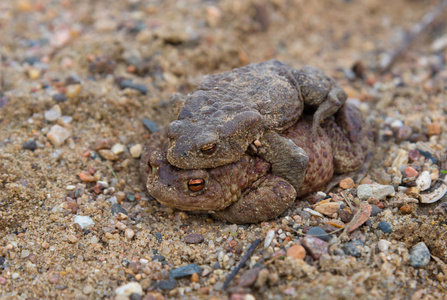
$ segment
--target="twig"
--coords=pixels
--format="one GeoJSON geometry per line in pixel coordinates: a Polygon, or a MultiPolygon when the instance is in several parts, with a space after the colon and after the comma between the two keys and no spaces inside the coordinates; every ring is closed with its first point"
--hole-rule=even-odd
{"type": "Polygon", "coordinates": [[[380,69],[380,73],[384,73],[388,71],[400,55],[409,48],[416,38],[424,31],[429,27],[438,16],[442,14],[447,7],[447,0],[441,0],[437,6],[433,10],[426,13],[418,23],[414,25],[404,40],[401,44],[389,57],[385,62],[381,64],[380,69]]]}
{"type": "Polygon", "coordinates": [[[231,281],[232,281],[239,271],[243,266],[248,259],[250,258],[254,251],[260,243],[261,241],[261,239],[256,239],[252,245],[251,245],[247,251],[247,253],[243,256],[241,260],[237,266],[228,277],[224,283],[223,288],[224,289],[226,289],[231,281]]]}

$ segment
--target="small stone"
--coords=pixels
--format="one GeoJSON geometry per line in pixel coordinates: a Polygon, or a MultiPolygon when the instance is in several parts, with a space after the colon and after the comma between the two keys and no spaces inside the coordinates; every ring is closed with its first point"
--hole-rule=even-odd
{"type": "Polygon", "coordinates": [[[11,275],[12,279],[18,279],[20,276],[20,274],[16,272],[12,273],[12,277],[11,275]]]}
{"type": "Polygon", "coordinates": [[[256,281],[259,273],[261,269],[257,267],[255,267],[251,269],[244,272],[239,279],[239,286],[244,287],[249,287],[253,285],[256,281]]]}
{"type": "Polygon", "coordinates": [[[40,75],[40,71],[39,70],[35,68],[32,68],[28,70],[28,77],[29,75],[30,79],[34,79],[32,80],[38,79],[40,75]]]}
{"type": "Polygon", "coordinates": [[[396,133],[396,138],[398,142],[408,140],[412,133],[412,128],[407,126],[403,126],[399,128],[396,133]]]}
{"type": "Polygon", "coordinates": [[[306,252],[303,246],[299,245],[293,245],[287,250],[286,255],[295,259],[304,259],[306,255],[306,252]]]}
{"type": "Polygon", "coordinates": [[[337,213],[338,213],[340,209],[340,205],[338,203],[334,202],[327,202],[329,203],[324,203],[319,205],[315,207],[315,211],[327,216],[332,216],[337,213]]]}
{"type": "Polygon", "coordinates": [[[177,285],[177,281],[175,279],[171,278],[164,280],[159,281],[158,286],[161,290],[166,290],[166,291],[174,289],[177,285]]]}
{"type": "Polygon", "coordinates": [[[133,89],[140,92],[142,94],[147,94],[148,90],[146,86],[142,84],[139,84],[133,83],[131,79],[118,78],[116,81],[120,89],[124,89],[126,88],[133,89]]]}
{"type": "Polygon", "coordinates": [[[191,276],[191,282],[198,283],[199,281],[199,275],[197,273],[193,273],[191,276]]]}
{"type": "Polygon", "coordinates": [[[203,242],[204,240],[204,239],[203,235],[199,234],[190,234],[186,236],[185,235],[184,241],[188,244],[198,244],[203,242]]]}
{"type": "Polygon", "coordinates": [[[148,119],[144,118],[142,120],[143,124],[147,130],[151,133],[153,133],[157,131],[158,129],[158,127],[156,123],[148,119]]]}
{"type": "Polygon", "coordinates": [[[93,292],[94,290],[94,288],[90,285],[86,285],[85,287],[84,285],[83,292],[83,293],[87,295],[93,292]]]}
{"type": "Polygon", "coordinates": [[[423,171],[418,177],[416,180],[416,186],[422,191],[424,191],[430,188],[432,182],[431,177],[429,171],[423,171]]]}
{"type": "Polygon", "coordinates": [[[58,104],[54,106],[49,110],[45,111],[44,116],[45,120],[51,122],[58,120],[62,115],[61,110],[58,104]]]}
{"type": "Polygon", "coordinates": [[[428,248],[424,242],[420,242],[413,247],[410,252],[410,265],[417,268],[427,266],[430,261],[430,252],[428,248]]]}
{"type": "Polygon", "coordinates": [[[122,144],[118,143],[114,145],[113,145],[111,149],[110,148],[111,152],[112,152],[116,155],[118,155],[122,153],[126,150],[126,147],[122,144]]]}
{"type": "Polygon", "coordinates": [[[339,216],[342,222],[347,223],[349,223],[352,219],[354,215],[354,213],[347,207],[339,211],[339,216]]]}
{"type": "Polygon", "coordinates": [[[37,149],[38,146],[37,145],[36,141],[32,140],[29,140],[25,142],[22,146],[23,149],[29,150],[33,151],[37,149]]]}
{"type": "Polygon", "coordinates": [[[411,162],[418,161],[421,156],[419,151],[416,149],[411,149],[413,150],[409,150],[408,155],[409,155],[409,159],[411,162]]]}
{"type": "Polygon", "coordinates": [[[6,278],[0,276],[0,285],[6,285],[7,281],[6,278]]]}
{"type": "Polygon", "coordinates": [[[383,221],[378,224],[378,228],[383,231],[383,232],[388,234],[392,232],[392,228],[390,224],[387,222],[383,221]]]}
{"type": "Polygon", "coordinates": [[[355,184],[352,178],[349,177],[344,179],[339,183],[340,188],[344,189],[347,190],[345,189],[350,189],[355,187],[355,184]]]}
{"type": "Polygon", "coordinates": [[[408,214],[412,213],[413,209],[413,207],[409,204],[407,203],[400,207],[400,211],[404,214],[408,214]]]}
{"type": "Polygon", "coordinates": [[[439,135],[441,131],[441,127],[440,124],[435,122],[436,123],[428,124],[427,127],[427,132],[428,136],[437,135],[439,135]]]}
{"type": "Polygon", "coordinates": [[[323,229],[319,227],[312,227],[307,231],[306,235],[314,236],[327,242],[331,239],[330,238],[326,231],[323,229]]]}
{"type": "Polygon", "coordinates": [[[54,94],[53,93],[52,99],[57,102],[60,103],[68,101],[67,100],[67,98],[64,94],[58,93],[54,94]]]}
{"type": "Polygon", "coordinates": [[[118,222],[115,224],[116,228],[117,228],[122,231],[125,231],[127,227],[124,223],[120,222],[118,222]]]}
{"type": "Polygon", "coordinates": [[[397,152],[397,154],[395,158],[392,163],[391,167],[394,168],[399,169],[400,166],[409,164],[408,163],[408,153],[406,150],[402,149],[398,149],[397,152]]]}
{"type": "Polygon", "coordinates": [[[206,20],[209,26],[213,28],[217,27],[220,24],[222,16],[222,12],[221,11],[218,7],[214,6],[208,6],[206,10],[206,20]]]}
{"type": "Polygon", "coordinates": [[[71,136],[71,134],[68,130],[61,126],[57,125],[53,125],[47,135],[47,136],[50,141],[54,146],[58,146],[62,145],[65,141],[67,139],[71,136]]]}
{"type": "Polygon", "coordinates": [[[308,253],[315,259],[318,260],[322,255],[327,254],[328,254],[328,243],[316,237],[307,235],[302,240],[302,244],[305,248],[308,253]]]}
{"type": "Polygon", "coordinates": [[[133,230],[129,228],[125,229],[125,236],[127,240],[131,240],[134,236],[134,234],[135,234],[133,230]]]}
{"type": "Polygon", "coordinates": [[[70,243],[76,243],[78,239],[73,235],[69,235],[68,234],[67,239],[70,243]]]}
{"type": "Polygon", "coordinates": [[[71,99],[77,97],[77,96],[80,92],[82,88],[80,84],[71,84],[73,85],[69,85],[66,87],[65,94],[66,97],[71,99]]]}
{"type": "Polygon", "coordinates": [[[269,230],[266,235],[264,243],[264,248],[265,248],[269,247],[275,236],[275,230],[269,230]]]}
{"type": "Polygon", "coordinates": [[[365,245],[364,244],[364,243],[357,239],[356,240],[348,242],[345,245],[344,243],[343,249],[347,255],[353,256],[356,257],[360,257],[362,253],[362,251],[365,245]]]}
{"type": "Polygon", "coordinates": [[[74,219],[74,223],[76,223],[80,225],[82,229],[86,229],[94,225],[95,224],[92,218],[88,216],[76,216],[74,219]]]}
{"type": "Polygon", "coordinates": [[[371,210],[372,208],[370,204],[369,206],[369,202],[364,201],[362,202],[361,202],[359,207],[357,211],[352,219],[348,225],[349,226],[347,230],[348,233],[352,232],[358,228],[366,222],[369,218],[371,214],[371,210]]]}
{"type": "Polygon", "coordinates": [[[142,288],[140,284],[136,282],[130,282],[115,289],[115,292],[117,296],[123,296],[128,297],[132,294],[137,293],[135,294],[143,295],[144,293],[142,288]]]}
{"type": "Polygon", "coordinates": [[[94,176],[93,176],[87,171],[82,171],[82,172],[78,174],[78,175],[83,182],[94,182],[96,180],[94,176]]]}
{"type": "Polygon", "coordinates": [[[49,243],[45,241],[46,242],[44,242],[41,244],[42,248],[47,249],[48,249],[50,245],[49,244],[49,243]]]}
{"type": "Polygon", "coordinates": [[[117,160],[119,157],[114,153],[110,150],[106,149],[100,149],[102,150],[98,150],[98,152],[100,155],[102,157],[108,160],[113,161],[117,160]]]}
{"type": "Polygon", "coordinates": [[[372,204],[371,207],[372,207],[371,212],[371,216],[376,216],[380,213],[381,213],[382,210],[376,205],[372,204]]]}
{"type": "Polygon", "coordinates": [[[379,199],[377,200],[382,200],[386,198],[386,196],[394,196],[395,192],[394,187],[390,185],[370,184],[363,184],[358,186],[357,191],[357,195],[360,200],[366,200],[369,198],[373,197],[379,199]]]}
{"type": "Polygon", "coordinates": [[[200,266],[196,264],[189,264],[189,265],[171,270],[169,274],[169,277],[174,279],[190,276],[194,273],[196,273],[198,274],[202,272],[202,270],[200,266]]]}
{"type": "Polygon", "coordinates": [[[130,149],[130,153],[133,158],[139,158],[141,155],[143,148],[141,144],[137,144],[133,146],[130,149]]]}
{"type": "Polygon", "coordinates": [[[378,243],[378,247],[379,251],[384,252],[388,251],[389,247],[391,244],[391,242],[383,239],[381,239],[378,243]]]}
{"type": "Polygon", "coordinates": [[[59,274],[57,274],[53,273],[49,275],[48,278],[48,282],[52,284],[57,284],[59,282],[59,278],[60,278],[59,274]]]}
{"type": "Polygon", "coordinates": [[[413,177],[418,176],[419,173],[413,168],[411,166],[407,166],[404,172],[405,176],[408,177],[413,177]]]}
{"type": "Polygon", "coordinates": [[[30,251],[26,250],[22,250],[21,253],[20,257],[23,259],[23,258],[27,258],[30,254],[30,251]]]}

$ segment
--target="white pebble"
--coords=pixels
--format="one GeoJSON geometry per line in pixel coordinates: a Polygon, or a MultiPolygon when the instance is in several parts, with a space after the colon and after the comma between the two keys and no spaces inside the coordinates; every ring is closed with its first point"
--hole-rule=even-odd
{"type": "Polygon", "coordinates": [[[70,116],[65,116],[65,115],[61,117],[61,121],[65,124],[68,124],[72,122],[73,118],[70,116]]]}
{"type": "Polygon", "coordinates": [[[430,174],[428,171],[423,171],[418,177],[416,180],[416,184],[418,188],[422,191],[424,191],[430,188],[432,182],[430,174]]]}
{"type": "Polygon", "coordinates": [[[82,229],[91,227],[92,226],[95,224],[91,217],[87,216],[76,216],[74,219],[74,223],[76,223],[80,225],[82,229]]]}
{"type": "Polygon", "coordinates": [[[59,106],[60,105],[55,105],[54,107],[47,111],[45,111],[44,116],[45,120],[50,122],[55,121],[61,117],[61,110],[59,106]]]}
{"type": "Polygon", "coordinates": [[[134,236],[134,234],[135,234],[133,230],[129,228],[125,229],[125,236],[127,240],[131,240],[134,236]]]}
{"type": "Polygon", "coordinates": [[[131,156],[135,158],[139,158],[141,155],[143,148],[141,144],[137,144],[135,145],[130,148],[130,152],[131,156]]]}
{"type": "Polygon", "coordinates": [[[275,236],[275,230],[269,230],[266,235],[264,243],[264,248],[265,248],[269,247],[275,236]]]}
{"type": "Polygon", "coordinates": [[[394,187],[390,185],[370,184],[363,184],[358,186],[357,193],[358,198],[362,201],[372,197],[376,198],[379,200],[383,200],[387,196],[392,195],[390,196],[394,196],[395,192],[394,187]]]}
{"type": "Polygon", "coordinates": [[[317,216],[323,218],[325,217],[320,213],[316,211],[309,208],[304,208],[303,210],[311,214],[312,215],[317,216]]]}
{"type": "Polygon", "coordinates": [[[383,239],[381,239],[378,243],[378,248],[381,252],[385,252],[388,251],[389,247],[391,244],[391,242],[383,239]]]}
{"type": "Polygon", "coordinates": [[[404,124],[401,120],[394,120],[390,125],[391,128],[399,128],[405,125],[404,124]]]}
{"type": "Polygon", "coordinates": [[[76,187],[75,185],[69,185],[65,187],[67,188],[66,189],[70,191],[74,190],[76,187]]]}
{"type": "Polygon", "coordinates": [[[125,147],[123,144],[118,143],[114,145],[113,145],[111,149],[112,152],[116,155],[118,155],[124,152],[126,148],[125,147]]]}
{"type": "Polygon", "coordinates": [[[130,297],[131,294],[135,293],[140,295],[144,295],[143,290],[140,284],[136,282],[130,282],[115,289],[115,292],[117,296],[125,296],[130,297]]]}
{"type": "Polygon", "coordinates": [[[47,136],[51,143],[55,146],[59,146],[63,144],[67,138],[69,138],[71,135],[69,131],[63,127],[58,125],[55,125],[51,127],[51,128],[47,135],[47,136]]]}
{"type": "Polygon", "coordinates": [[[321,191],[318,191],[316,194],[317,198],[320,200],[324,199],[327,195],[327,194],[321,191]]]}
{"type": "Polygon", "coordinates": [[[141,258],[139,261],[141,264],[146,264],[150,262],[146,259],[141,258]]]}

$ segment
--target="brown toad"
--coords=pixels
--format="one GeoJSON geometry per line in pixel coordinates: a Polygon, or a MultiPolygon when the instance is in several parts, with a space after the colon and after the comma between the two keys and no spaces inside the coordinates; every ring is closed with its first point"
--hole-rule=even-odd
{"type": "Polygon", "coordinates": [[[316,109],[312,124],[312,137],[315,138],[320,123],[335,113],[348,97],[341,87],[332,79],[319,70],[311,67],[305,67],[300,70],[294,69],[276,60],[271,60],[258,64],[252,64],[230,71],[206,77],[191,94],[184,96],[178,94],[172,98],[172,105],[178,114],[177,119],[170,124],[168,129],[169,143],[167,158],[172,165],[182,169],[190,169],[213,168],[241,160],[249,147],[258,151],[262,158],[272,164],[272,173],[285,179],[296,188],[301,187],[302,174],[308,165],[307,154],[301,148],[278,133],[293,125],[302,114],[304,106],[316,109]]]}
{"type": "Polygon", "coordinates": [[[191,211],[209,211],[214,212],[216,217],[235,223],[255,223],[273,218],[284,212],[296,198],[317,190],[330,181],[334,173],[346,173],[360,168],[365,157],[367,136],[361,113],[355,105],[346,103],[336,115],[327,119],[322,126],[317,129],[316,139],[312,142],[312,124],[311,117],[305,116],[290,128],[281,133],[281,137],[294,143],[304,151],[309,162],[306,170],[299,174],[302,184],[297,190],[286,180],[270,173],[270,163],[258,156],[252,156],[245,154],[239,161],[215,168],[186,170],[175,167],[169,164],[166,157],[167,146],[167,136],[165,131],[153,135],[143,156],[141,162],[142,171],[147,175],[147,188],[149,193],[162,204],[179,209],[191,211]]]}

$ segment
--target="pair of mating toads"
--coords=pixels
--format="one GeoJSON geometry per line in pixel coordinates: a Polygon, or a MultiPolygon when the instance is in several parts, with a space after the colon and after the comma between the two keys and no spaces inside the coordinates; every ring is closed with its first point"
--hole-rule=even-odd
{"type": "Polygon", "coordinates": [[[276,217],[282,213],[299,197],[322,188],[331,180],[334,173],[345,173],[359,169],[362,165],[366,154],[368,141],[368,129],[358,108],[353,104],[346,102],[347,95],[337,83],[318,69],[307,67],[296,70],[276,60],[272,60],[258,64],[252,64],[227,72],[206,77],[192,93],[186,96],[176,95],[171,99],[171,107],[178,118],[170,124],[168,130],[152,134],[141,160],[142,170],[147,178],[147,188],[149,193],[162,204],[182,210],[212,212],[216,218],[239,224],[259,222],[276,217]]]}

